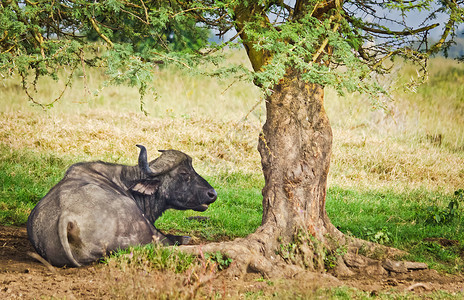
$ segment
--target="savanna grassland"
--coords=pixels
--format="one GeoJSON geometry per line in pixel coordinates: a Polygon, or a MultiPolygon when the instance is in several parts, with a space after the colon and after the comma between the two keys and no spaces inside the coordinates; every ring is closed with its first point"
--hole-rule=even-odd
{"type": "MultiPolygon", "coordinates": [[[[141,111],[137,89],[123,86],[104,86],[104,76],[100,70],[87,70],[74,76],[73,83],[51,109],[43,109],[31,103],[23,91],[18,77],[0,80],[0,225],[23,227],[32,208],[61,177],[69,165],[79,161],[98,160],[126,164],[136,164],[138,153],[135,143],[146,145],[150,159],[156,157],[158,149],[179,149],[193,157],[194,166],[218,191],[219,199],[205,213],[168,211],[157,222],[157,227],[164,231],[191,235],[195,243],[229,240],[252,233],[261,222],[261,189],[264,183],[257,149],[258,136],[265,117],[264,104],[260,93],[251,83],[226,81],[185,74],[178,70],[160,67],[153,88],[143,101],[147,116],[141,111]],[[196,215],[208,216],[207,220],[201,222],[187,218],[196,215]]],[[[373,104],[367,96],[358,94],[340,96],[331,90],[325,90],[325,100],[334,135],[332,162],[328,182],[327,211],[333,223],[345,233],[407,251],[409,260],[425,262],[440,273],[464,274],[464,193],[458,191],[464,188],[464,65],[452,60],[437,58],[431,60],[429,78],[423,85],[406,90],[400,87],[418,76],[413,67],[400,63],[389,76],[379,79],[385,87],[394,87],[390,98],[373,104]]],[[[356,284],[357,289],[342,287],[317,290],[314,284],[291,282],[292,292],[288,292],[289,284],[259,278],[243,284],[229,285],[223,282],[210,284],[216,276],[213,267],[227,267],[227,258],[211,254],[197,262],[191,257],[182,257],[154,247],[123,253],[89,269],[81,277],[84,281],[98,273],[107,283],[94,289],[93,297],[126,297],[151,298],[166,297],[259,298],[330,297],[341,299],[370,297],[372,290],[356,284]],[[162,293],[155,293],[158,288],[165,288],[162,293]]],[[[32,86],[28,89],[37,102],[50,103],[59,95],[65,83],[45,79],[39,82],[36,92],[32,86]]],[[[456,289],[440,292],[432,289],[428,295],[433,298],[462,297],[463,290],[456,289]]],[[[330,271],[334,258],[327,254],[325,267],[330,271]]],[[[68,294],[43,293],[47,297],[69,297],[74,294],[68,294]]],[[[397,296],[383,290],[377,296],[388,298],[397,296]]],[[[78,276],[75,270],[59,276],[78,276]]],[[[242,55],[235,53],[231,59],[240,60],[242,55]]],[[[415,295],[399,293],[402,298],[415,295]]],[[[41,296],[40,289],[32,297],[41,296]]]]}

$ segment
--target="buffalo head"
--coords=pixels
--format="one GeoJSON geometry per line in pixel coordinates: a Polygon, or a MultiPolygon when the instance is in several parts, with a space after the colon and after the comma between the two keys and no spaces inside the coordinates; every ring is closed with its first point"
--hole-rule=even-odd
{"type": "Polygon", "coordinates": [[[191,157],[177,150],[160,150],[161,156],[149,163],[147,159],[147,152],[145,147],[141,145],[137,145],[140,149],[138,164],[140,169],[146,177],[148,184],[140,183],[134,187],[134,190],[156,193],[158,201],[164,202],[167,208],[171,208],[181,210],[186,210],[190,209],[198,211],[205,211],[209,205],[217,199],[217,194],[213,187],[193,169],[191,157]]]}

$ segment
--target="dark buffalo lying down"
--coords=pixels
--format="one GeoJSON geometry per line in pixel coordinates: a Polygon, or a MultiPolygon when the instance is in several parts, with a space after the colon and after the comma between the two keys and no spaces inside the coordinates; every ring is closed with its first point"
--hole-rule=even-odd
{"type": "Polygon", "coordinates": [[[205,211],[217,198],[217,193],[208,182],[196,173],[192,166],[192,159],[184,153],[174,150],[161,151],[162,155],[148,164],[145,146],[137,145],[140,149],[138,166],[128,166],[98,162],[77,163],[70,167],[61,181],[48,192],[32,211],[28,219],[27,228],[29,240],[40,255],[55,266],[81,266],[97,260],[111,251],[127,248],[128,246],[148,244],[154,241],[168,245],[187,243],[190,238],[180,236],[164,235],[153,226],[154,222],[168,208],[183,210],[205,211]]]}

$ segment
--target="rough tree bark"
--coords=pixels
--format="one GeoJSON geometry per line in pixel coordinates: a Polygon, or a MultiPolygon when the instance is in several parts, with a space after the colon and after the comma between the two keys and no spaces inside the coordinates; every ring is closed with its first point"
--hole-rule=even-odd
{"type": "Polygon", "coordinates": [[[304,270],[321,272],[325,270],[324,257],[340,248],[346,253],[343,257],[338,254],[331,257],[336,260],[335,273],[341,276],[353,275],[353,271],[375,275],[427,268],[425,264],[392,261],[391,256],[404,255],[402,251],[351,237],[347,237],[333,225],[327,215],[325,208],[327,182],[332,146],[332,130],[323,105],[324,90],[321,85],[304,82],[296,70],[289,69],[284,79],[274,86],[272,94],[266,98],[267,119],[260,136],[258,148],[262,158],[262,166],[266,184],[263,190],[263,213],[262,224],[256,231],[245,238],[223,243],[212,243],[200,246],[182,246],[181,249],[195,253],[220,251],[235,261],[227,272],[234,276],[240,276],[248,272],[257,272],[266,277],[292,277],[298,274],[302,274],[304,270]]]}
{"type": "Polygon", "coordinates": [[[275,87],[273,93],[266,101],[267,118],[263,128],[258,149],[262,158],[262,165],[266,183],[263,192],[263,217],[262,228],[278,229],[278,235],[287,238],[292,237],[298,228],[307,231],[318,240],[323,241],[326,234],[336,234],[336,230],[328,219],[325,209],[326,185],[330,162],[332,142],[332,131],[323,104],[324,91],[322,86],[315,84],[309,84],[302,81],[296,71],[290,69],[285,79],[275,87]]]}

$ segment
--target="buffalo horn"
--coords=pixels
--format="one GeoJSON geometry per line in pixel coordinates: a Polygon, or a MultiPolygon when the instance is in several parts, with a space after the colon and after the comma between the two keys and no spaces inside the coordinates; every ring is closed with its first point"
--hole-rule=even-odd
{"type": "Polygon", "coordinates": [[[167,172],[171,170],[177,166],[183,161],[189,157],[185,154],[179,151],[175,150],[160,150],[158,151],[162,153],[160,157],[158,157],[155,161],[151,163],[151,168],[155,173],[160,174],[167,172]]]}
{"type": "Polygon", "coordinates": [[[147,152],[146,148],[142,145],[135,145],[140,148],[140,152],[138,160],[138,165],[141,170],[146,174],[149,175],[153,175],[153,173],[149,166],[147,156],[147,152]]]}
{"type": "Polygon", "coordinates": [[[141,149],[139,156],[138,163],[140,169],[146,174],[152,176],[156,176],[167,172],[173,169],[183,161],[189,157],[182,152],[175,150],[158,150],[163,154],[159,157],[149,165],[147,158],[147,152],[145,147],[141,145],[135,145],[141,149]]]}

